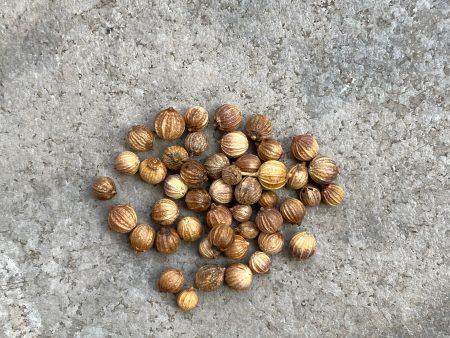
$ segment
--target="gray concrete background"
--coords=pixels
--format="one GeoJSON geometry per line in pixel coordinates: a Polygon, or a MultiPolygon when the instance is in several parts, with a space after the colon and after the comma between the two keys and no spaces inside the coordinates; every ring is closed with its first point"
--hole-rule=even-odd
{"type": "MultiPolygon", "coordinates": [[[[189,1],[93,0],[89,1],[5,0],[0,7],[0,169],[1,207],[0,250],[0,336],[12,337],[219,336],[240,337],[397,336],[450,337],[450,278],[449,149],[450,145],[449,60],[449,6],[447,1],[189,1]],[[180,251],[168,258],[152,251],[136,257],[129,248],[127,236],[111,233],[106,224],[107,209],[114,203],[127,202],[136,207],[141,222],[149,222],[149,207],[161,194],[161,188],[150,188],[137,178],[120,176],[111,168],[115,155],[126,148],[124,140],[128,127],[140,123],[152,124],[155,112],[172,104],[183,112],[192,104],[202,105],[212,112],[222,102],[233,102],[241,106],[246,115],[260,111],[272,116],[276,134],[286,146],[293,135],[312,131],[320,141],[322,152],[336,159],[342,172],[339,180],[347,190],[347,200],[339,208],[309,208],[302,228],[312,231],[318,239],[318,253],[304,263],[292,262],[285,251],[275,257],[271,275],[256,277],[251,289],[240,293],[224,287],[214,294],[201,294],[200,306],[190,314],[177,310],[174,296],[157,292],[156,283],[162,268],[175,265],[185,271],[190,284],[196,268],[206,261],[198,256],[195,246],[184,243],[180,251]],[[90,196],[90,186],[95,175],[110,175],[116,180],[120,194],[112,201],[98,202],[90,196]]],[[[159,141],[153,154],[159,154],[166,144],[159,141]]],[[[286,225],[285,232],[288,239],[295,229],[286,225]]]]}

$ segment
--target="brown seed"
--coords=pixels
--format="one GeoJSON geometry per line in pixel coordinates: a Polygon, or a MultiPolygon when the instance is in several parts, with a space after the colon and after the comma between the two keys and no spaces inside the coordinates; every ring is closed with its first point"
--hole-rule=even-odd
{"type": "Polygon", "coordinates": [[[166,198],[164,198],[157,201],[153,206],[151,210],[151,215],[150,215],[154,222],[163,226],[169,226],[175,222],[179,215],[179,208],[175,202],[166,198]]]}
{"type": "Polygon", "coordinates": [[[268,190],[270,191],[263,191],[261,196],[258,202],[261,207],[266,208],[274,208],[277,206],[279,199],[277,194],[275,193],[277,192],[272,191],[268,190]]]}
{"type": "Polygon", "coordinates": [[[300,260],[305,259],[311,257],[315,253],[316,249],[316,241],[313,235],[305,231],[299,232],[292,237],[289,244],[289,251],[291,255],[294,259],[300,260]]]}
{"type": "Polygon", "coordinates": [[[146,151],[150,151],[153,147],[154,140],[155,138],[153,132],[147,127],[143,125],[138,125],[132,127],[129,131],[127,136],[127,140],[128,144],[132,150],[137,151],[145,152],[146,151]]]}
{"type": "Polygon", "coordinates": [[[280,230],[283,224],[283,218],[281,214],[277,209],[271,208],[261,208],[257,214],[255,220],[255,222],[260,231],[266,233],[274,233],[280,230]]]}
{"type": "Polygon", "coordinates": [[[188,241],[195,241],[199,239],[202,233],[203,229],[203,227],[199,219],[195,217],[189,216],[185,216],[187,217],[184,217],[178,222],[177,227],[177,231],[181,239],[188,241]]]}
{"type": "Polygon", "coordinates": [[[235,158],[239,157],[245,153],[248,149],[249,145],[248,140],[244,133],[240,131],[234,131],[225,134],[220,141],[220,145],[222,152],[226,154],[229,158],[235,158]]]}
{"type": "Polygon", "coordinates": [[[135,153],[128,151],[124,151],[117,156],[115,162],[115,169],[122,174],[127,175],[133,175],[138,171],[139,167],[140,161],[138,157],[135,153]]]}
{"type": "Polygon", "coordinates": [[[156,115],[154,124],[156,133],[161,139],[168,140],[174,140],[180,137],[183,133],[185,129],[185,121],[182,115],[172,107],[170,107],[161,111],[156,115]]]}
{"type": "Polygon", "coordinates": [[[207,212],[206,216],[206,220],[209,227],[211,228],[215,227],[219,225],[225,225],[230,226],[232,223],[232,214],[230,210],[230,209],[223,205],[218,205],[212,204],[211,209],[207,212]]]}
{"type": "Polygon", "coordinates": [[[101,176],[96,179],[93,184],[92,189],[94,195],[97,199],[102,200],[108,200],[112,198],[116,195],[116,187],[114,181],[110,178],[105,176],[101,176]]]}
{"type": "Polygon", "coordinates": [[[345,195],[345,191],[344,190],[341,186],[337,184],[332,183],[327,185],[322,186],[322,190],[321,194],[322,200],[325,204],[332,206],[336,206],[341,203],[344,199],[345,195]]]}
{"type": "Polygon", "coordinates": [[[264,252],[270,255],[273,255],[278,253],[282,250],[284,242],[284,238],[282,234],[279,232],[277,232],[270,234],[265,233],[261,232],[258,237],[258,244],[260,249],[264,252]]]}
{"type": "Polygon", "coordinates": [[[197,306],[198,302],[198,295],[196,291],[193,287],[191,287],[180,292],[177,297],[177,305],[184,311],[189,311],[193,309],[197,306]]]}
{"type": "Polygon", "coordinates": [[[244,173],[257,173],[261,165],[261,162],[257,155],[251,154],[244,154],[238,158],[234,164],[244,173]]]}
{"type": "Polygon", "coordinates": [[[233,244],[234,240],[234,231],[229,225],[223,224],[222,225],[218,225],[212,228],[209,233],[208,238],[212,245],[223,251],[233,244]]]}
{"type": "Polygon", "coordinates": [[[159,183],[163,181],[167,174],[167,170],[165,166],[162,161],[158,158],[154,157],[150,157],[140,163],[139,170],[140,177],[146,182],[154,185],[159,183]]]}
{"type": "Polygon", "coordinates": [[[249,260],[248,264],[253,273],[261,274],[268,273],[270,270],[272,264],[271,257],[267,254],[261,251],[257,251],[252,254],[252,255],[249,260]]]}
{"type": "Polygon", "coordinates": [[[208,139],[206,134],[202,131],[196,131],[198,132],[194,132],[190,133],[186,136],[184,144],[185,144],[185,148],[188,152],[189,153],[194,156],[202,154],[208,147],[208,139]]]}
{"type": "Polygon", "coordinates": [[[207,171],[208,176],[212,179],[216,179],[220,178],[222,174],[222,170],[225,166],[230,164],[230,162],[228,158],[225,154],[221,153],[217,153],[209,157],[204,163],[204,165],[207,171]]]}
{"type": "Polygon", "coordinates": [[[169,175],[171,176],[167,176],[164,182],[164,191],[167,196],[174,199],[179,199],[185,196],[188,190],[188,187],[181,178],[180,175],[169,175]]]}
{"type": "Polygon", "coordinates": [[[252,282],[253,275],[252,272],[248,266],[241,263],[236,263],[229,266],[225,271],[225,281],[228,286],[234,289],[239,290],[245,289],[249,288],[252,282]]]}
{"type": "Polygon", "coordinates": [[[222,179],[218,179],[214,181],[213,181],[210,187],[209,192],[210,195],[214,201],[218,203],[225,204],[229,203],[232,201],[234,192],[234,188],[230,185],[225,183],[222,179]]]}
{"type": "Polygon", "coordinates": [[[237,204],[230,209],[232,213],[234,219],[239,222],[245,222],[249,220],[250,220],[253,211],[251,206],[247,205],[245,205],[237,204]]]}
{"type": "Polygon", "coordinates": [[[250,243],[243,237],[239,235],[234,235],[234,240],[232,244],[227,248],[224,250],[224,254],[229,258],[236,260],[239,260],[243,258],[248,254],[249,248],[250,243]]]}
{"type": "Polygon", "coordinates": [[[305,208],[303,204],[300,200],[293,198],[288,198],[281,204],[280,211],[282,216],[285,223],[296,224],[300,224],[304,218],[305,212],[305,208]]]}
{"type": "Polygon", "coordinates": [[[260,231],[254,222],[250,221],[245,221],[247,222],[240,223],[237,228],[237,233],[246,239],[253,239],[257,237],[259,235],[260,231]]]}
{"type": "Polygon", "coordinates": [[[207,172],[205,168],[201,162],[194,160],[187,160],[181,167],[180,171],[180,175],[184,182],[190,187],[197,187],[208,180],[207,172]]]}
{"type": "Polygon", "coordinates": [[[131,233],[130,238],[130,242],[131,246],[136,253],[138,253],[146,251],[152,247],[155,241],[156,233],[154,229],[150,225],[146,224],[140,224],[135,227],[131,233]]]}
{"type": "Polygon", "coordinates": [[[245,126],[246,132],[251,140],[259,142],[272,136],[272,123],[268,117],[264,115],[260,114],[255,114],[248,118],[245,126]]]}
{"type": "Polygon", "coordinates": [[[263,163],[259,169],[258,174],[258,179],[260,183],[265,189],[274,190],[282,188],[287,182],[288,178],[288,170],[284,163],[278,161],[272,160],[263,163]]]}
{"type": "Polygon", "coordinates": [[[213,247],[208,238],[209,237],[206,237],[200,241],[199,246],[199,252],[203,257],[211,259],[214,259],[220,256],[220,251],[214,247],[213,247]]]}
{"type": "Polygon", "coordinates": [[[167,254],[171,254],[177,251],[180,245],[181,241],[179,236],[175,230],[171,228],[162,228],[157,232],[155,242],[157,251],[161,253],[167,254]]]}
{"type": "Polygon", "coordinates": [[[236,165],[228,165],[223,168],[222,173],[222,180],[227,184],[232,186],[236,185],[242,180],[242,176],[241,171],[236,165]]]}
{"type": "Polygon", "coordinates": [[[161,275],[159,281],[159,286],[160,292],[175,293],[179,292],[183,287],[185,280],[183,272],[181,270],[174,268],[169,268],[164,270],[161,275]]]}
{"type": "Polygon", "coordinates": [[[204,189],[200,188],[195,188],[197,189],[192,189],[187,192],[185,199],[186,204],[188,209],[195,212],[204,212],[208,210],[211,204],[211,197],[208,192],[204,189]]]}
{"type": "Polygon", "coordinates": [[[242,113],[240,109],[236,105],[228,104],[223,104],[216,109],[214,119],[215,123],[215,127],[222,131],[229,132],[238,129],[242,119],[242,113]]]}
{"type": "Polygon", "coordinates": [[[162,157],[162,161],[168,169],[177,171],[181,168],[182,164],[188,160],[189,159],[189,155],[185,148],[182,148],[184,147],[177,145],[173,145],[175,146],[170,146],[164,149],[162,157]]]}
{"type": "Polygon", "coordinates": [[[189,132],[199,131],[203,129],[207,126],[209,117],[208,118],[208,114],[207,110],[199,106],[194,106],[187,110],[184,117],[186,126],[189,132]]]}
{"type": "Polygon", "coordinates": [[[293,166],[289,169],[287,187],[293,189],[297,190],[303,188],[308,182],[308,169],[305,163],[300,163],[293,166]]]}
{"type": "Polygon", "coordinates": [[[112,207],[109,212],[108,219],[108,223],[111,230],[120,233],[127,233],[131,231],[136,227],[137,223],[137,216],[135,210],[131,206],[127,205],[120,204],[112,207]]]}
{"type": "Polygon", "coordinates": [[[300,161],[310,161],[317,156],[319,150],[319,146],[316,139],[311,135],[298,135],[293,138],[291,144],[291,151],[294,157],[300,161]]]}
{"type": "Polygon", "coordinates": [[[320,204],[321,200],[321,194],[319,189],[315,186],[311,184],[308,184],[300,190],[299,195],[301,201],[304,205],[309,206],[316,206],[320,204]]]}
{"type": "Polygon", "coordinates": [[[258,156],[259,156],[261,160],[265,161],[274,160],[279,160],[283,154],[283,150],[282,146],[280,142],[274,139],[270,138],[262,140],[257,149],[258,156]]]}
{"type": "Polygon", "coordinates": [[[251,205],[257,202],[260,198],[262,193],[262,189],[261,185],[256,178],[252,177],[244,177],[240,183],[235,187],[235,193],[234,191],[236,201],[241,204],[247,205],[251,205]]]}
{"type": "Polygon", "coordinates": [[[217,265],[206,265],[199,268],[195,276],[195,284],[200,291],[209,292],[217,290],[222,284],[223,286],[225,268],[217,265]]]}
{"type": "Polygon", "coordinates": [[[338,174],[338,170],[335,161],[327,157],[323,156],[317,156],[310,162],[308,170],[310,176],[316,183],[321,184],[328,184],[335,180],[338,174]]]}

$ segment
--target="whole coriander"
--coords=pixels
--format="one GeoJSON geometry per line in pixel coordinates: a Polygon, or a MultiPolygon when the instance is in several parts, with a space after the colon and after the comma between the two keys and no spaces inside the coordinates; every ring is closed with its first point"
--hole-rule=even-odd
{"type": "Polygon", "coordinates": [[[208,119],[209,119],[207,110],[199,106],[193,106],[187,110],[184,117],[186,126],[189,132],[192,132],[199,131],[205,128],[208,124],[208,119]]]}
{"type": "Polygon", "coordinates": [[[205,292],[209,292],[217,290],[223,284],[224,280],[224,274],[225,268],[217,265],[207,265],[200,267],[196,273],[195,278],[195,284],[198,289],[205,292]]]}
{"type": "Polygon", "coordinates": [[[344,199],[345,195],[345,191],[344,190],[341,186],[337,184],[332,183],[327,185],[322,186],[321,196],[324,203],[331,206],[336,206],[341,203],[344,199]]]}
{"type": "Polygon", "coordinates": [[[109,212],[108,219],[108,223],[111,230],[120,233],[127,233],[131,231],[136,227],[137,223],[137,216],[135,210],[129,205],[120,204],[112,207],[109,212]]]}
{"type": "Polygon", "coordinates": [[[184,144],[185,144],[185,148],[188,152],[189,153],[194,156],[199,155],[206,151],[208,147],[208,139],[206,134],[202,131],[198,131],[196,132],[192,132],[190,133],[186,136],[184,144]]]}
{"type": "Polygon", "coordinates": [[[315,157],[316,157],[319,151],[319,146],[316,139],[311,135],[305,134],[307,135],[300,135],[296,136],[292,139],[291,146],[291,151],[293,155],[297,160],[302,161],[311,161],[315,157]]]}
{"type": "Polygon", "coordinates": [[[225,166],[230,164],[230,162],[228,158],[225,154],[221,153],[218,153],[213,155],[206,159],[204,163],[205,168],[206,168],[208,176],[212,179],[217,179],[221,177],[222,173],[222,171],[225,166]]]}
{"type": "Polygon", "coordinates": [[[171,254],[177,251],[180,245],[181,241],[179,236],[175,230],[171,228],[162,228],[157,232],[155,242],[157,251],[164,254],[171,254]]]}
{"type": "Polygon", "coordinates": [[[278,161],[272,160],[263,163],[259,169],[258,174],[258,179],[261,185],[266,189],[272,190],[276,190],[281,188],[287,183],[288,177],[288,170],[284,163],[278,161]]]}
{"type": "Polygon", "coordinates": [[[162,139],[167,140],[174,140],[180,137],[183,133],[185,129],[185,121],[182,115],[172,107],[170,107],[164,110],[163,110],[156,114],[154,125],[156,134],[162,139]]]}
{"type": "Polygon", "coordinates": [[[230,210],[230,209],[223,205],[218,205],[212,204],[210,210],[207,212],[206,217],[206,221],[209,227],[213,228],[219,225],[224,225],[231,226],[232,222],[232,214],[230,210]]]}
{"type": "Polygon", "coordinates": [[[151,210],[151,215],[150,215],[154,222],[163,226],[169,226],[175,222],[179,215],[179,208],[175,202],[166,198],[164,198],[157,201],[153,206],[151,210]]]}
{"type": "Polygon", "coordinates": [[[155,240],[156,234],[155,230],[151,226],[147,224],[138,224],[133,230],[130,235],[130,244],[133,249],[137,254],[149,250],[153,245],[155,240]]]}
{"type": "Polygon", "coordinates": [[[258,245],[261,250],[262,251],[270,255],[274,255],[278,253],[282,250],[284,243],[284,236],[280,233],[282,232],[277,232],[270,234],[265,233],[261,232],[258,237],[258,245]]]}
{"type": "Polygon", "coordinates": [[[193,309],[197,306],[198,302],[198,295],[196,291],[193,287],[191,287],[180,292],[177,297],[177,305],[184,311],[189,311],[193,309]]]}
{"type": "Polygon", "coordinates": [[[272,191],[268,190],[270,191],[263,191],[259,200],[258,201],[259,205],[264,208],[275,208],[277,205],[279,200],[277,195],[276,192],[272,191]]]}
{"type": "Polygon", "coordinates": [[[285,223],[296,224],[300,224],[304,218],[305,212],[305,208],[303,204],[300,200],[293,198],[288,197],[281,205],[280,210],[282,216],[285,223]]]}
{"type": "Polygon", "coordinates": [[[114,197],[117,193],[115,183],[110,177],[102,176],[96,179],[93,184],[92,189],[94,195],[97,199],[102,200],[108,200],[114,197]]]}
{"type": "Polygon", "coordinates": [[[253,239],[257,237],[259,235],[260,231],[254,222],[250,221],[245,221],[247,222],[240,223],[237,227],[237,233],[246,239],[253,239]]]}
{"type": "Polygon", "coordinates": [[[319,184],[328,184],[335,180],[338,174],[338,170],[335,161],[327,157],[323,156],[316,156],[310,163],[308,169],[309,174],[312,180],[319,184]]]}
{"type": "Polygon", "coordinates": [[[234,189],[231,185],[227,184],[222,180],[224,179],[218,179],[214,181],[213,181],[209,189],[209,193],[213,200],[218,203],[225,204],[229,203],[232,201],[233,197],[234,189]]]}
{"type": "Polygon", "coordinates": [[[212,228],[209,233],[208,238],[212,245],[223,251],[232,245],[234,241],[234,230],[228,225],[224,224],[222,225],[218,225],[212,228]]]}
{"type": "Polygon", "coordinates": [[[234,240],[232,244],[227,248],[224,251],[225,256],[232,259],[236,260],[240,260],[246,256],[248,254],[249,248],[250,243],[243,237],[239,235],[234,235],[234,240]]]}
{"type": "Polygon", "coordinates": [[[222,152],[226,154],[229,158],[235,158],[239,157],[245,153],[248,149],[249,145],[248,140],[244,133],[240,131],[234,131],[225,134],[220,141],[220,145],[222,152]]]}
{"type": "Polygon", "coordinates": [[[252,254],[252,255],[249,260],[248,264],[253,273],[261,274],[268,273],[270,270],[272,264],[271,257],[267,254],[261,251],[257,251],[252,254]]]}
{"type": "Polygon", "coordinates": [[[251,206],[247,205],[245,205],[237,204],[230,209],[232,213],[234,219],[239,222],[245,222],[249,220],[250,220],[253,211],[251,206]]]}
{"type": "Polygon", "coordinates": [[[140,177],[146,182],[154,185],[159,183],[163,181],[167,174],[167,170],[165,166],[162,161],[158,158],[154,157],[150,157],[140,163],[139,170],[140,177]]]}
{"type": "Polygon", "coordinates": [[[261,141],[257,148],[257,152],[260,159],[264,161],[275,160],[279,160],[283,154],[283,150],[281,142],[277,140],[270,138],[261,141]]]}
{"type": "Polygon", "coordinates": [[[177,227],[177,231],[179,235],[183,240],[190,241],[195,241],[199,239],[202,233],[203,229],[203,227],[199,219],[195,217],[189,216],[185,216],[187,217],[184,217],[178,222],[177,227]]]}
{"type": "Polygon", "coordinates": [[[155,137],[152,131],[147,127],[143,125],[132,126],[127,135],[127,141],[130,148],[135,151],[141,152],[150,151],[153,147],[155,137]]]}
{"type": "Polygon", "coordinates": [[[174,199],[179,199],[185,196],[188,190],[188,187],[181,178],[180,175],[175,174],[177,175],[173,175],[167,176],[164,182],[164,191],[167,196],[174,199]]]}
{"type": "Polygon", "coordinates": [[[304,205],[309,206],[316,206],[320,204],[321,200],[321,193],[319,189],[315,186],[311,184],[308,184],[300,190],[299,195],[301,201],[304,205]]]}
{"type": "Polygon", "coordinates": [[[242,119],[242,113],[240,109],[236,105],[230,104],[223,104],[216,109],[214,117],[214,124],[216,128],[222,131],[229,132],[238,129],[242,119]]]}
{"type": "Polygon", "coordinates": [[[308,169],[305,163],[300,163],[293,166],[289,169],[287,187],[293,189],[297,190],[303,188],[308,182],[308,169]]]}
{"type": "Polygon", "coordinates": [[[181,169],[182,164],[188,160],[189,159],[189,155],[185,148],[181,146],[177,145],[173,145],[166,148],[164,149],[162,157],[162,161],[168,169],[177,171],[181,169]]]}
{"type": "Polygon", "coordinates": [[[261,165],[261,161],[258,156],[248,153],[239,157],[234,164],[239,168],[244,175],[248,176],[248,174],[252,174],[257,173],[261,165]]]}
{"type": "Polygon", "coordinates": [[[174,268],[169,268],[164,270],[161,275],[159,281],[159,286],[160,292],[175,293],[179,292],[183,287],[185,280],[183,272],[181,270],[174,268]]]}
{"type": "Polygon", "coordinates": [[[209,237],[206,237],[200,241],[199,246],[199,253],[205,258],[214,259],[220,256],[220,252],[217,248],[213,247],[208,238],[209,237]]]}
{"type": "Polygon", "coordinates": [[[180,175],[184,182],[190,187],[194,188],[199,186],[208,180],[207,173],[206,169],[201,162],[192,159],[186,161],[181,167],[180,171],[180,175]]]}
{"type": "Polygon", "coordinates": [[[305,231],[298,233],[294,235],[290,241],[289,246],[289,251],[291,255],[294,259],[300,260],[305,259],[311,257],[315,253],[316,249],[316,241],[313,235],[305,231]]]}
{"type": "Polygon", "coordinates": [[[242,180],[242,176],[241,171],[236,165],[228,165],[223,168],[222,173],[222,180],[227,184],[232,186],[236,185],[242,180]]]}
{"type": "Polygon", "coordinates": [[[195,212],[204,212],[208,210],[211,204],[211,197],[208,192],[204,189],[200,188],[196,188],[188,191],[185,197],[185,202],[187,206],[188,209],[195,212]]]}
{"type": "Polygon", "coordinates": [[[241,263],[235,263],[226,268],[224,278],[227,285],[233,289],[240,290],[249,288],[252,282],[253,275],[252,272],[248,266],[241,263]]]}
{"type": "Polygon", "coordinates": [[[251,140],[259,142],[272,136],[272,123],[268,117],[264,115],[260,114],[254,114],[248,118],[246,124],[245,128],[247,134],[251,140]]]}
{"type": "Polygon", "coordinates": [[[257,202],[260,198],[262,193],[262,189],[261,185],[256,178],[252,177],[244,177],[240,183],[235,187],[235,191],[234,193],[236,201],[240,204],[251,205],[257,202]]]}
{"type": "Polygon", "coordinates": [[[133,175],[138,171],[139,167],[140,161],[137,155],[134,153],[130,151],[126,151],[122,152],[116,157],[115,162],[115,169],[122,174],[127,175],[133,175]]]}
{"type": "Polygon", "coordinates": [[[255,220],[255,222],[260,231],[266,233],[274,233],[280,230],[283,224],[283,218],[281,214],[277,209],[271,208],[261,208],[257,214],[255,220]]]}

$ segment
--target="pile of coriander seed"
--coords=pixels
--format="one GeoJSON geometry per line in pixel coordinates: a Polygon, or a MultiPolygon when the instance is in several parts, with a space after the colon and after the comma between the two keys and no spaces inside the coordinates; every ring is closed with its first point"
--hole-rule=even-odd
{"type": "MultiPolygon", "coordinates": [[[[222,255],[236,261],[227,267],[211,264],[200,267],[196,273],[194,285],[186,289],[183,271],[175,268],[166,269],[160,276],[159,291],[177,294],[177,302],[180,308],[187,311],[196,307],[198,303],[198,290],[205,292],[217,290],[224,282],[233,289],[246,289],[250,287],[254,274],[269,273],[272,264],[271,257],[283,250],[284,240],[282,229],[284,223],[299,225],[305,216],[305,206],[313,207],[323,203],[334,207],[344,200],[344,189],[334,181],[339,173],[335,161],[319,154],[319,144],[311,134],[293,136],[290,151],[298,163],[289,168],[280,160],[284,154],[281,143],[272,137],[272,121],[264,114],[253,114],[246,119],[244,131],[239,131],[243,117],[242,111],[234,104],[223,104],[214,112],[214,127],[223,132],[219,143],[221,152],[208,157],[203,163],[194,158],[208,149],[208,138],[204,130],[208,125],[209,116],[207,110],[198,106],[188,109],[183,117],[174,107],[157,112],[154,123],[154,132],[145,125],[134,126],[128,131],[127,142],[131,151],[120,152],[115,161],[115,170],[124,175],[133,175],[139,172],[142,181],[152,185],[163,183],[166,197],[158,200],[151,208],[150,218],[161,227],[156,231],[151,224],[138,224],[136,210],[129,205],[121,204],[111,207],[108,217],[109,229],[119,233],[129,233],[130,245],[137,254],[155,247],[161,254],[174,254],[178,249],[182,241],[199,241],[198,250],[201,256],[213,260],[222,255]],[[184,134],[186,128],[188,132],[184,140],[184,146],[172,145],[165,148],[161,158],[149,157],[141,161],[136,153],[152,151],[156,135],[162,140],[177,140],[184,134]],[[180,210],[175,200],[182,200],[190,211],[205,215],[206,228],[199,218],[191,216],[180,217],[180,210]],[[276,190],[284,187],[298,191],[298,198],[289,197],[280,203],[276,190]],[[256,240],[259,250],[251,254],[245,264],[240,262],[248,256],[251,240],[256,240]],[[256,155],[249,152],[250,142],[255,142],[256,155]],[[257,214],[253,219],[254,207],[257,214]],[[207,228],[207,236],[202,237],[207,228]]],[[[299,231],[290,239],[288,247],[291,256],[298,261],[312,256],[316,249],[316,238],[309,232],[299,231]]],[[[116,196],[116,185],[111,178],[103,176],[96,179],[93,185],[93,193],[99,200],[108,200],[116,196]]]]}

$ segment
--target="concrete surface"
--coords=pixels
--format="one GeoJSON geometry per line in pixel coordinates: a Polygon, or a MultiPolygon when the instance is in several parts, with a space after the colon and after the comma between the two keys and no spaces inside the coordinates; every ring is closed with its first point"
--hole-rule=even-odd
{"type": "MultiPolygon", "coordinates": [[[[87,1],[5,0],[0,7],[0,165],[1,208],[0,257],[0,337],[144,337],[196,336],[201,337],[289,337],[380,336],[450,337],[450,278],[449,149],[450,145],[449,90],[449,5],[447,1],[220,1],[191,1],[93,0],[87,1]],[[115,155],[126,148],[124,140],[128,128],[135,123],[152,123],[156,111],[171,104],[182,111],[195,103],[212,110],[223,101],[239,104],[247,115],[260,110],[273,118],[276,133],[286,146],[293,135],[312,131],[320,141],[322,152],[336,159],[342,171],[339,180],[346,188],[347,202],[337,208],[309,208],[302,227],[316,234],[319,252],[304,264],[291,261],[286,252],[276,256],[271,275],[256,277],[250,291],[236,292],[224,287],[214,294],[201,294],[200,306],[190,314],[177,310],[174,296],[157,292],[156,281],[163,267],[178,266],[186,272],[189,284],[196,268],[206,262],[198,256],[195,245],[184,244],[178,253],[167,258],[154,251],[136,257],[129,248],[127,236],[111,233],[106,224],[107,209],[114,203],[128,202],[137,208],[140,222],[149,222],[149,207],[161,194],[161,188],[152,189],[137,178],[118,175],[111,167],[115,155]],[[120,194],[111,202],[98,202],[90,196],[90,186],[95,175],[110,175],[116,180],[120,194]]],[[[166,143],[158,141],[154,154],[159,154],[166,143]]],[[[288,239],[295,227],[285,226],[288,239]]]]}

